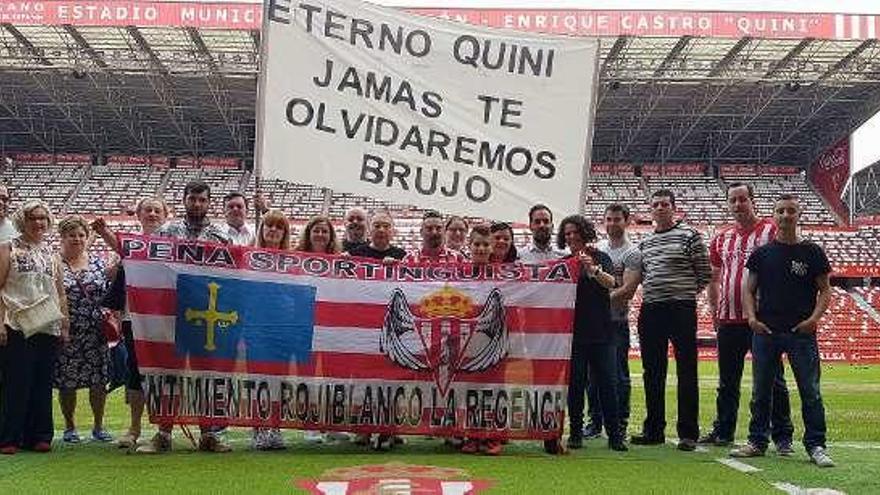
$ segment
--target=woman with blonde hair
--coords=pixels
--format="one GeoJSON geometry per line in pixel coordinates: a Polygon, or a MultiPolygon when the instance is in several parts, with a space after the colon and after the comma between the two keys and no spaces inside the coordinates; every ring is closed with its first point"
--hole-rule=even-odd
{"type": "Polygon", "coordinates": [[[58,341],[66,342],[69,337],[68,307],[60,264],[45,237],[54,222],[49,207],[43,201],[31,200],[23,204],[12,217],[13,223],[22,236],[0,244],[0,314],[3,320],[0,330],[0,347],[5,347],[6,359],[1,363],[4,382],[0,399],[0,454],[14,455],[20,447],[42,453],[50,451],[54,429],[52,413],[52,378],[58,341]]]}
{"type": "Polygon", "coordinates": [[[95,441],[106,442],[112,441],[112,436],[104,429],[103,420],[109,374],[110,357],[108,343],[103,331],[103,317],[102,304],[116,270],[116,260],[106,261],[99,256],[88,252],[89,225],[81,215],[70,215],[59,222],[58,231],[61,238],[61,252],[64,286],[70,305],[70,342],[58,353],[53,382],[55,387],[59,389],[59,402],[65,422],[64,441],[68,443],[80,443],[74,420],[78,389],[89,388],[89,398],[94,420],[91,437],[95,441]]]}

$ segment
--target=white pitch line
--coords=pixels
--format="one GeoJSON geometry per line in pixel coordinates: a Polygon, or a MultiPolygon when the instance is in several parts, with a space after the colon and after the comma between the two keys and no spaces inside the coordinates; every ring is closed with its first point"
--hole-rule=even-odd
{"type": "Polygon", "coordinates": [[[726,466],[743,473],[749,473],[760,472],[761,469],[732,458],[717,458],[716,461],[726,466]]]}
{"type": "Polygon", "coordinates": [[[848,448],[866,450],[880,450],[880,444],[868,443],[830,443],[829,446],[834,447],[848,448]]]}
{"type": "Polygon", "coordinates": [[[783,482],[772,483],[772,486],[790,495],[846,495],[845,493],[837,490],[825,488],[810,488],[806,489],[790,483],[783,482]]]}

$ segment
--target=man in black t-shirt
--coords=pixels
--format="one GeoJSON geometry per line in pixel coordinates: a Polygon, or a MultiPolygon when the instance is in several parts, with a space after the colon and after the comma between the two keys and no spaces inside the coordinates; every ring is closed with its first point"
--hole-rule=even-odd
{"type": "Polygon", "coordinates": [[[774,216],[779,230],[773,241],[755,250],[746,263],[748,270],[748,289],[744,295],[744,311],[750,327],[754,332],[752,344],[753,366],[753,385],[748,443],[730,452],[732,457],[751,457],[762,456],[767,448],[773,384],[779,361],[783,353],[787,355],[798,385],[802,406],[805,430],[803,442],[812,462],[821,467],[830,467],[835,465],[826,452],[826,425],[824,407],[820,391],[820,360],[816,336],[818,323],[828,306],[830,295],[829,275],[832,269],[822,248],[811,242],[800,239],[797,234],[797,223],[801,212],[799,203],[793,195],[781,195],[774,208],[774,216]]]}
{"type": "Polygon", "coordinates": [[[406,251],[397,246],[391,244],[394,233],[394,224],[391,215],[385,211],[378,211],[373,213],[370,222],[370,242],[356,247],[349,252],[352,256],[363,257],[387,261],[391,261],[400,260],[406,256],[406,251]]]}
{"type": "MultiPolygon", "coordinates": [[[[380,260],[386,263],[395,263],[406,256],[406,250],[391,244],[394,234],[394,226],[393,219],[387,211],[380,210],[372,213],[370,220],[370,242],[356,247],[349,252],[351,256],[368,258],[380,260]]],[[[354,442],[359,445],[365,445],[372,443],[374,450],[382,450],[391,448],[395,443],[402,442],[399,437],[383,434],[372,436],[368,434],[358,434],[354,442]]]]}

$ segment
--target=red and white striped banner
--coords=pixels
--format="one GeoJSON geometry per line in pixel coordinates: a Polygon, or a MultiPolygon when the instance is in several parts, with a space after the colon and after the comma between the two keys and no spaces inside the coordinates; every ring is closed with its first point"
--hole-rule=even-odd
{"type": "Polygon", "coordinates": [[[571,262],[562,261],[539,265],[385,265],[378,261],[244,247],[223,246],[121,235],[128,299],[138,360],[145,382],[151,419],[156,422],[244,425],[343,431],[542,439],[558,437],[563,426],[576,283],[571,262]],[[251,329],[260,317],[249,306],[268,314],[275,310],[273,297],[288,288],[314,288],[314,306],[305,358],[280,361],[258,356],[254,349],[288,345],[287,340],[261,341],[265,335],[251,329]],[[180,285],[184,279],[216,284],[207,300],[180,285]],[[200,347],[208,331],[212,332],[214,352],[200,347]],[[231,298],[237,283],[255,287],[231,298]],[[184,347],[197,331],[198,349],[184,347]]]}

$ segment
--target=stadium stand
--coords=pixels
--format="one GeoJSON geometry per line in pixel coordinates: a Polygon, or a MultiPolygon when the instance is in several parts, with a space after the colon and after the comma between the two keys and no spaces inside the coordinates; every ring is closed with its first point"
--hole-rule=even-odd
{"type": "Polygon", "coordinates": [[[819,326],[818,343],[824,359],[837,360],[857,361],[858,355],[877,355],[880,350],[880,322],[861,308],[850,293],[838,287],[832,287],[832,299],[828,311],[819,326]]]}
{"type": "Polygon", "coordinates": [[[40,198],[47,202],[55,212],[62,211],[75,192],[87,172],[87,166],[60,166],[47,163],[29,163],[3,169],[2,176],[3,182],[11,187],[14,192],[13,196],[12,209],[25,200],[31,198],[40,198]]]}
{"type": "Polygon", "coordinates": [[[139,165],[102,165],[93,167],[91,172],[76,196],[71,201],[68,206],[68,211],[80,213],[86,215],[98,215],[119,214],[136,204],[138,200],[149,194],[154,194],[159,191],[164,172],[156,168],[139,165]]]}
{"type": "MultiPolygon", "coordinates": [[[[636,243],[650,231],[649,196],[656,189],[666,188],[675,191],[683,218],[703,231],[707,241],[718,227],[729,222],[724,196],[726,183],[743,179],[754,185],[759,214],[769,215],[774,200],[782,191],[798,194],[805,206],[803,236],[823,246],[836,270],[880,265],[880,225],[836,226],[836,218],[800,173],[784,175],[728,174],[718,179],[700,173],[658,174],[650,166],[648,176],[636,177],[632,165],[604,166],[594,168],[585,200],[585,213],[600,226],[605,206],[614,201],[629,206],[638,225],[631,230],[631,239],[636,243]]],[[[254,174],[236,167],[203,167],[193,161],[184,161],[184,166],[169,168],[133,163],[116,162],[104,165],[64,164],[35,161],[2,168],[2,180],[13,188],[16,202],[26,197],[43,197],[58,212],[76,212],[91,216],[108,216],[113,229],[126,232],[136,230],[132,207],[139,198],[155,194],[164,195],[177,216],[184,212],[180,199],[186,182],[199,178],[209,183],[217,198],[230,191],[238,190],[252,198],[256,190],[254,174]]],[[[353,206],[390,209],[396,217],[396,243],[407,249],[416,249],[420,243],[419,225],[422,209],[332,191],[327,198],[323,189],[274,179],[264,179],[260,187],[273,206],[287,212],[293,222],[293,231],[296,236],[308,218],[322,212],[326,201],[331,217],[337,222],[337,234],[343,236],[341,218],[346,210],[353,206]]],[[[851,294],[835,286],[831,309],[820,325],[820,349],[826,360],[857,360],[860,355],[880,356],[880,288],[855,288],[851,294]]],[[[706,298],[703,294],[698,301],[698,339],[702,344],[701,357],[713,358],[714,327],[706,298]]],[[[630,316],[634,350],[638,345],[636,333],[641,296],[640,290],[634,299],[630,316]]],[[[524,212],[520,223],[514,226],[516,244],[526,244],[530,237],[524,212]]],[[[214,201],[212,216],[222,218],[222,203],[214,201]]],[[[107,247],[98,239],[94,247],[106,253],[107,247]]]]}

